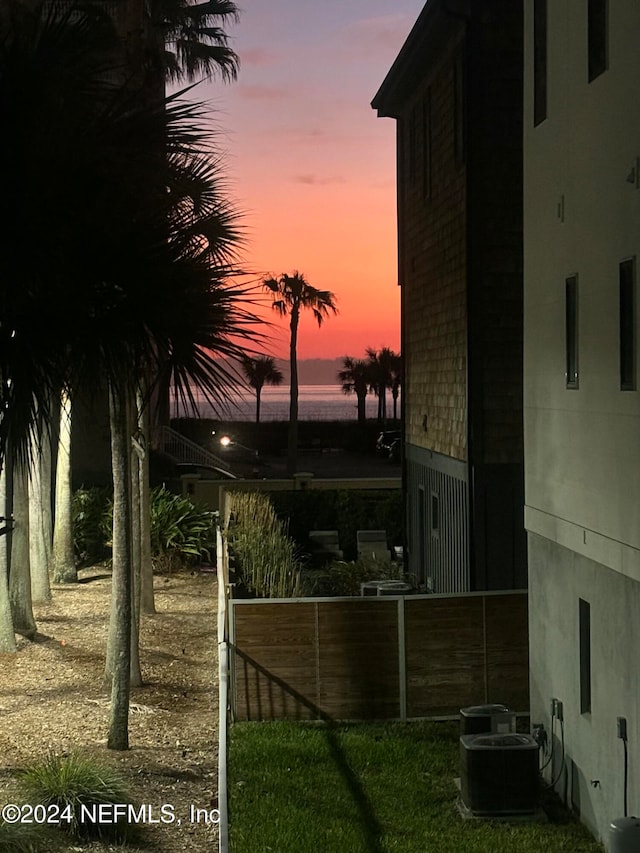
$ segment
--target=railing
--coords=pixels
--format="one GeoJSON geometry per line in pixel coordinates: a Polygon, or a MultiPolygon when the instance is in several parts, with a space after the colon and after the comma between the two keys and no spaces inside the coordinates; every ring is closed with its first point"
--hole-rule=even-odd
{"type": "Polygon", "coordinates": [[[171,428],[166,426],[161,426],[159,436],[159,449],[178,463],[198,465],[230,471],[230,466],[227,462],[171,428]]]}

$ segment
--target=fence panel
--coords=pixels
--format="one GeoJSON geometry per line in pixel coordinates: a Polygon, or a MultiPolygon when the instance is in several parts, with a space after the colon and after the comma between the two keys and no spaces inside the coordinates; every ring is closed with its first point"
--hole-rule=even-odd
{"type": "Polygon", "coordinates": [[[501,701],[522,712],[528,709],[527,593],[499,593],[371,598],[239,601],[231,601],[231,625],[233,706],[236,719],[328,718],[337,719],[392,719],[455,714],[466,705],[501,701]]]}

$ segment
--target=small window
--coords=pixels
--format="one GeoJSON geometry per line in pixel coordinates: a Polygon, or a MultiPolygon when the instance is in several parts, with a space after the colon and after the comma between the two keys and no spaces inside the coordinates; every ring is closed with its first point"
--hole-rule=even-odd
{"type": "Polygon", "coordinates": [[[629,259],[619,264],[619,308],[620,312],[619,321],[620,347],[620,384],[621,390],[636,390],[636,371],[635,366],[636,358],[635,285],[635,259],[629,259]]]}
{"type": "Polygon", "coordinates": [[[534,24],[533,28],[534,40],[533,58],[534,68],[534,114],[533,121],[535,127],[547,118],[547,0],[534,0],[534,24]]]}
{"type": "Polygon", "coordinates": [[[590,619],[590,603],[582,599],[579,599],[579,662],[580,684],[580,713],[587,713],[591,712],[591,642],[590,619]]]}
{"type": "Polygon", "coordinates": [[[439,534],[440,526],[439,501],[439,496],[435,493],[431,492],[431,532],[433,536],[437,536],[439,534]]]}
{"type": "Polygon", "coordinates": [[[566,335],[566,387],[572,389],[578,389],[578,287],[577,274],[566,279],[565,284],[565,313],[566,335]]]}
{"type": "Polygon", "coordinates": [[[588,0],[588,77],[589,83],[602,74],[608,68],[608,17],[607,0],[588,0]]]}
{"type": "Polygon", "coordinates": [[[432,124],[431,101],[431,91],[429,88],[423,104],[423,195],[425,199],[431,198],[432,192],[432,124]]]}

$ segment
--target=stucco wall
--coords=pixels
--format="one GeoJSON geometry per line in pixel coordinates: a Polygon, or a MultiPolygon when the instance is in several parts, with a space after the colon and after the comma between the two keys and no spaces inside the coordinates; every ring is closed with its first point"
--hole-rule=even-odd
{"type": "Polygon", "coordinates": [[[526,505],[640,549],[640,515],[635,510],[640,501],[640,392],[619,390],[619,314],[618,263],[640,253],[640,189],[626,180],[639,154],[640,116],[636,83],[640,77],[640,58],[635,37],[640,30],[640,5],[634,0],[609,4],[610,68],[589,84],[586,69],[586,5],[579,0],[549,5],[548,118],[536,128],[532,121],[532,2],[527,3],[528,30],[525,63],[525,391],[526,505]],[[567,390],[565,375],[565,278],[578,275],[578,390],[567,390]]]}
{"type": "Polygon", "coordinates": [[[529,535],[529,610],[531,722],[544,724],[549,733],[551,729],[550,704],[552,697],[563,701],[565,740],[565,770],[561,772],[561,754],[558,723],[555,759],[545,772],[547,782],[554,776],[558,778],[556,790],[598,837],[606,838],[610,821],[623,815],[623,743],[617,736],[617,716],[627,718],[630,761],[628,797],[630,814],[637,814],[640,797],[640,777],[638,745],[640,741],[640,660],[636,652],[640,647],[640,584],[541,536],[529,535]],[[591,713],[580,714],[579,637],[579,598],[590,603],[592,696],[591,713]]]}

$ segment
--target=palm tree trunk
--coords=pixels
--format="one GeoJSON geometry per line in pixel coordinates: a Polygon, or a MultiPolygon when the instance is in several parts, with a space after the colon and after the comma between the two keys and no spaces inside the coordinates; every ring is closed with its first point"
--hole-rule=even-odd
{"type": "Polygon", "coordinates": [[[260,422],[261,398],[261,389],[256,387],[256,423],[260,422]]]}
{"type": "Polygon", "coordinates": [[[43,505],[44,489],[43,480],[46,475],[46,467],[44,459],[48,437],[44,426],[40,423],[37,428],[33,427],[31,432],[28,489],[29,511],[29,528],[30,570],[32,600],[36,602],[51,600],[51,591],[49,579],[49,569],[51,554],[51,544],[47,535],[46,515],[47,507],[43,505]]]}
{"type": "MultiPolygon", "coordinates": [[[[141,528],[140,471],[141,459],[129,440],[129,456],[131,527],[131,555],[132,589],[131,644],[130,679],[130,685],[134,687],[142,687],[142,679],[139,656],[139,634],[142,560],[141,543],[141,528]]],[[[127,419],[129,424],[128,435],[131,436],[137,429],[138,422],[136,401],[130,397],[128,403],[127,419]]]]}
{"type": "Polygon", "coordinates": [[[359,425],[364,425],[366,421],[366,390],[364,393],[360,392],[357,392],[357,417],[359,425]]]}
{"type": "Polygon", "coordinates": [[[288,438],[288,450],[287,473],[292,477],[297,469],[298,420],[298,382],[297,359],[297,339],[299,316],[299,308],[295,306],[291,309],[290,330],[290,404],[288,438]]]}
{"type": "Polygon", "coordinates": [[[11,502],[9,485],[10,481],[7,472],[6,457],[0,471],[0,514],[6,519],[0,522],[0,568],[0,653],[10,653],[16,651],[15,635],[13,625],[10,602],[8,580],[10,532],[11,502]]]}
{"type": "Polygon", "coordinates": [[[141,596],[140,607],[143,614],[152,614],[156,612],[154,596],[153,577],[153,567],[151,553],[151,546],[150,523],[151,519],[150,502],[149,463],[150,433],[150,416],[149,405],[144,405],[142,392],[139,391],[137,396],[138,410],[138,425],[145,439],[145,453],[139,466],[140,486],[140,529],[141,551],[141,596]]]}
{"type": "Polygon", "coordinates": [[[71,455],[71,425],[72,409],[70,395],[63,393],[61,402],[60,425],[56,473],[55,508],[55,516],[52,558],[54,583],[77,583],[77,574],[73,544],[71,503],[72,499],[71,455]]]}
{"type": "Polygon", "coordinates": [[[127,395],[123,390],[110,387],[110,413],[114,494],[113,501],[113,557],[112,590],[109,635],[107,646],[107,666],[106,679],[111,685],[111,699],[107,748],[122,750],[128,749],[128,726],[130,683],[132,600],[131,548],[130,463],[129,421],[127,415],[127,395]]]}
{"type": "Polygon", "coordinates": [[[12,531],[9,577],[9,592],[14,630],[18,633],[30,639],[35,638],[36,628],[32,607],[29,553],[29,520],[28,475],[26,465],[18,464],[13,469],[13,504],[14,526],[12,531]]]}

